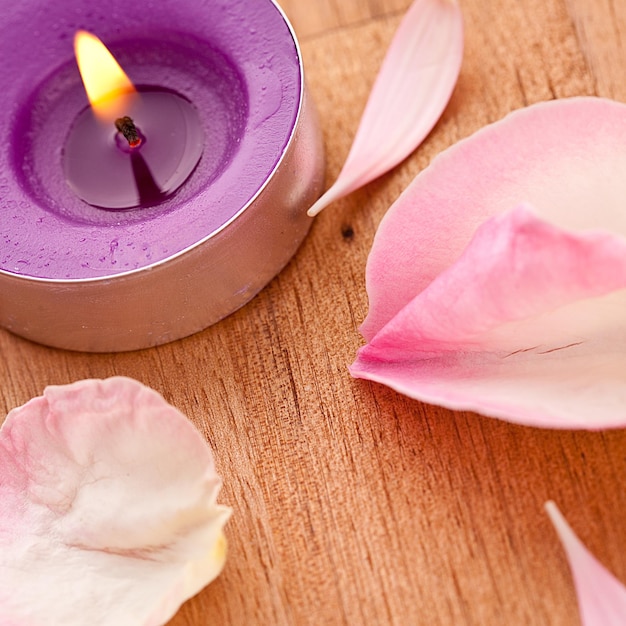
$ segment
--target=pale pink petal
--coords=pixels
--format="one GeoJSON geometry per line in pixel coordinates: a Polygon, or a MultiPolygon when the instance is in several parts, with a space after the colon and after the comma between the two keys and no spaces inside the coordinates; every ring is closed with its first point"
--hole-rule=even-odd
{"type": "Polygon", "coordinates": [[[52,624],[67,626],[157,626],[167,622],[183,602],[220,574],[226,553],[222,529],[230,510],[215,503],[221,482],[215,471],[211,452],[188,419],[152,390],[131,379],[118,377],[102,381],[88,380],[65,386],[48,387],[41,396],[10,412],[0,431],[0,623],[15,626],[42,626],[52,624]]]}
{"type": "Polygon", "coordinates": [[[438,275],[458,259],[480,224],[490,217],[524,203],[531,204],[538,215],[555,224],[570,229],[602,228],[626,236],[626,105],[598,98],[571,98],[538,104],[512,113],[503,120],[488,126],[440,154],[427,169],[420,173],[387,213],[380,224],[367,265],[367,289],[371,307],[361,330],[367,341],[438,275]]]}
{"type": "Polygon", "coordinates": [[[419,175],[382,220],[368,263],[367,277],[370,311],[361,331],[370,344],[361,350],[351,371],[353,375],[381,382],[417,399],[457,409],[467,409],[521,423],[545,427],[598,429],[626,425],[626,238],[626,105],[595,98],[577,98],[536,105],[515,113],[446,151],[419,175]]]}
{"type": "Polygon", "coordinates": [[[578,598],[579,609],[583,626],[623,626],[626,622],[626,587],[613,576],[586,548],[573,531],[554,503],[550,501],[546,503],[545,507],[558,534],[567,555],[573,577],[578,598]]]}
{"type": "Polygon", "coordinates": [[[548,427],[602,428],[626,425],[626,330],[623,319],[626,308],[626,238],[603,232],[571,233],[540,220],[522,206],[485,222],[458,261],[418,294],[360,351],[351,369],[353,375],[381,382],[412,397],[457,409],[468,409],[522,423],[548,427]]]}
{"type": "Polygon", "coordinates": [[[415,0],[404,17],[388,51],[371,93],[345,165],[335,183],[309,210],[309,215],[314,216],[330,203],[362,186],[391,169],[410,154],[426,137],[441,115],[450,98],[459,74],[463,52],[463,31],[462,16],[457,0],[415,0]]]}

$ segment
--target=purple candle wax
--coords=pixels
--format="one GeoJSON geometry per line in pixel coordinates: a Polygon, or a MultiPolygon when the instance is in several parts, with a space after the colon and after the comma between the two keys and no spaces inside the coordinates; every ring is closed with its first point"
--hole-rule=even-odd
{"type": "Polygon", "coordinates": [[[292,133],[300,97],[299,63],[295,44],[284,20],[271,2],[217,0],[206,7],[195,1],[149,3],[132,11],[132,19],[128,19],[128,2],[117,0],[96,5],[90,0],[45,4],[28,0],[5,7],[1,46],[4,113],[0,122],[0,133],[6,138],[0,160],[3,177],[2,226],[0,268],[8,272],[43,278],[70,279],[97,277],[135,270],[179,253],[229,222],[261,188],[276,165],[292,133]],[[152,209],[129,211],[124,214],[103,212],[82,202],[65,182],[60,154],[73,121],[88,103],[73,56],[72,38],[79,27],[94,33],[104,41],[135,84],[165,87],[186,97],[200,113],[206,145],[201,162],[185,186],[174,198],[152,209]],[[29,16],[24,9],[30,6],[35,9],[29,16]]]}
{"type": "Polygon", "coordinates": [[[42,343],[81,350],[112,351],[140,348],[185,336],[209,325],[248,301],[287,263],[309,228],[310,220],[302,216],[323,186],[323,157],[314,109],[307,103],[298,46],[289,24],[273,0],[151,1],[136,6],[122,0],[94,3],[90,0],[68,0],[56,3],[28,0],[18,3],[3,2],[0,30],[0,83],[4,88],[0,135],[0,325],[42,343]],[[156,205],[114,212],[88,205],[70,188],[63,170],[63,152],[71,127],[88,103],[73,54],[72,38],[79,28],[94,33],[106,44],[135,85],[172,91],[190,102],[198,114],[204,145],[199,163],[175,194],[156,205]]]}
{"type": "Polygon", "coordinates": [[[78,117],[71,129],[63,149],[63,161],[65,178],[76,195],[87,203],[97,207],[113,210],[152,206],[161,203],[176,193],[195,169],[203,153],[204,139],[199,116],[194,106],[176,94],[162,89],[152,90],[141,88],[131,102],[124,104],[124,117],[131,122],[133,146],[115,124],[120,118],[104,121],[97,118],[91,107],[86,108],[78,117]]]}

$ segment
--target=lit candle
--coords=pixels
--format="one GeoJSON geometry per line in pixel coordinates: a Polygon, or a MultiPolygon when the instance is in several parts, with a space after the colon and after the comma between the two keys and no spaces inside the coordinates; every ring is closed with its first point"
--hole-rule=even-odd
{"type": "Polygon", "coordinates": [[[77,350],[114,351],[147,347],[191,334],[215,322],[247,302],[289,261],[311,225],[306,210],[322,190],[323,156],[315,115],[305,93],[298,44],[283,14],[272,0],[216,0],[208,4],[185,0],[175,3],[149,3],[129,19],[127,2],[115,0],[96,6],[89,0],[70,0],[41,7],[35,0],[26,0],[0,24],[0,80],[4,90],[4,115],[0,117],[0,324],[20,335],[51,345],[77,350]],[[98,112],[105,122],[94,116],[70,50],[76,30],[98,33],[136,87],[102,87],[119,110],[98,112]],[[135,126],[142,145],[132,147],[118,128],[128,116],[135,126]]]}
{"type": "Polygon", "coordinates": [[[63,155],[64,172],[68,183],[77,196],[92,205],[107,209],[124,209],[150,206],[162,202],[177,191],[197,166],[203,151],[203,132],[199,114],[188,100],[173,92],[148,87],[140,94],[112,55],[97,37],[84,31],[78,31],[75,40],[76,57],[90,105],[80,113],[71,128],[64,146],[63,155]]]}

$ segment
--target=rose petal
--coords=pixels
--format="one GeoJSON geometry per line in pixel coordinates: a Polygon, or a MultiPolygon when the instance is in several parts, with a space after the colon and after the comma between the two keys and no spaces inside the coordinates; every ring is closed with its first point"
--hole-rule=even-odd
{"type": "Polygon", "coordinates": [[[157,393],[130,379],[118,377],[102,381],[91,380],[47,388],[42,396],[10,412],[0,431],[0,623],[17,625],[112,626],[156,626],[167,622],[182,603],[215,578],[222,568],[226,552],[222,529],[230,510],[215,503],[220,484],[209,448],[190,422],[157,393]]]}
{"type": "Polygon", "coordinates": [[[458,409],[468,409],[536,426],[597,428],[626,425],[626,334],[622,318],[626,300],[626,287],[626,239],[606,233],[571,233],[537,219],[526,207],[519,208],[487,221],[476,234],[461,258],[407,305],[360,351],[351,371],[353,375],[382,382],[410,396],[458,409]]]}
{"type": "Polygon", "coordinates": [[[542,103],[514,112],[502,120],[486,127],[440,154],[427,169],[420,173],[386,214],[379,227],[367,266],[367,289],[371,307],[360,332],[369,341],[383,326],[439,274],[457,260],[480,224],[490,217],[524,203],[531,204],[539,216],[562,227],[573,229],[601,228],[626,235],[626,175],[626,105],[599,98],[573,98],[542,103]]]}
{"type": "Polygon", "coordinates": [[[603,99],[581,98],[537,105],[516,113],[451,148],[420,174],[382,221],[368,262],[367,283],[371,309],[361,331],[370,342],[359,354],[351,370],[354,375],[384,383],[412,397],[458,409],[469,409],[525,424],[564,428],[577,427],[593,429],[626,425],[626,332],[624,328],[626,211],[622,210],[626,189],[626,106],[603,99]],[[509,210],[508,214],[485,225],[464,253],[478,226],[490,217],[509,210]],[[530,201],[535,212],[557,225],[553,227],[517,205],[530,201]]]}
{"type": "Polygon", "coordinates": [[[461,11],[456,0],[415,0],[402,21],[388,51],[371,93],[349,154],[337,181],[309,210],[309,215],[314,216],[330,203],[364,185],[391,169],[410,154],[427,136],[441,115],[450,98],[459,74],[463,53],[463,28],[461,11]]]}
{"type": "Polygon", "coordinates": [[[578,598],[581,620],[584,626],[622,626],[626,621],[626,589],[586,548],[576,535],[560,512],[555,503],[550,501],[546,503],[545,508],[558,534],[567,556],[573,576],[578,598]]]}

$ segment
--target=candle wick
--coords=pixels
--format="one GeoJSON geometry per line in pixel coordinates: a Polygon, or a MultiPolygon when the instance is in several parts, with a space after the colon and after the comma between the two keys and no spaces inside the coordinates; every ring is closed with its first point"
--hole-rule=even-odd
{"type": "Polygon", "coordinates": [[[124,136],[131,148],[136,148],[140,146],[142,141],[138,131],[132,119],[128,116],[123,116],[125,117],[118,118],[115,122],[116,129],[124,136]]]}

